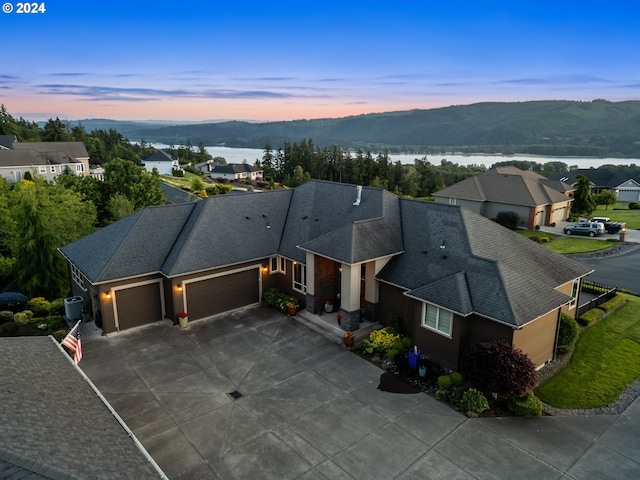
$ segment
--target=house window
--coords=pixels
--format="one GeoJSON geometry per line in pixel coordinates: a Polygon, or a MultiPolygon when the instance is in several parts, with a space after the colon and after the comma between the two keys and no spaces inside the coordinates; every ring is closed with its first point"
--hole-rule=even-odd
{"type": "Polygon", "coordinates": [[[55,173],[56,172],[56,168],[53,164],[51,167],[50,165],[50,169],[51,173],[55,173]]]}
{"type": "Polygon", "coordinates": [[[579,291],[579,279],[574,279],[572,287],[571,295],[572,299],[569,305],[570,310],[571,309],[575,307],[577,303],[577,299],[579,291]]]}
{"type": "Polygon", "coordinates": [[[38,170],[40,174],[45,174],[46,172],[46,167],[44,166],[39,166],[39,169],[38,170]]]}
{"type": "Polygon", "coordinates": [[[424,304],[423,309],[423,317],[422,326],[428,329],[435,331],[448,337],[451,337],[453,318],[453,313],[430,304],[424,304]]]}
{"type": "Polygon", "coordinates": [[[449,198],[449,204],[452,205],[457,205],[457,199],[455,198],[449,198]]]}
{"type": "Polygon", "coordinates": [[[83,172],[84,170],[84,164],[76,164],[76,171],[79,172],[83,172]]]}
{"type": "Polygon", "coordinates": [[[286,273],[285,267],[286,263],[285,258],[278,255],[276,256],[270,257],[270,274],[277,273],[282,273],[282,274],[286,273]]]}
{"type": "Polygon", "coordinates": [[[307,289],[306,274],[306,266],[297,262],[294,262],[293,267],[293,289],[302,293],[306,293],[307,289]]]}
{"type": "Polygon", "coordinates": [[[74,281],[76,283],[81,287],[83,291],[87,291],[84,285],[84,280],[82,274],[78,268],[74,265],[71,265],[71,274],[72,278],[74,281]]]}

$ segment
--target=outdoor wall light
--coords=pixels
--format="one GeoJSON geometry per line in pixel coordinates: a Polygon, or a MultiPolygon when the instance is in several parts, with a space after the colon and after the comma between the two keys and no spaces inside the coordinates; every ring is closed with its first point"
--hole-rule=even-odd
{"type": "Polygon", "coordinates": [[[177,285],[177,290],[178,292],[182,292],[183,291],[183,287],[182,284],[178,284],[180,285],[177,285]]]}
{"type": "Polygon", "coordinates": [[[105,293],[105,298],[107,299],[111,299],[112,296],[111,291],[109,291],[105,293]]]}

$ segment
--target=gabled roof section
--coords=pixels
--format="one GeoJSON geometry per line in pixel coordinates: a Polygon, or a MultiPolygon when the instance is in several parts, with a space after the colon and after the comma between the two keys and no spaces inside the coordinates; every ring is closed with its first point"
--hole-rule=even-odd
{"type": "Polygon", "coordinates": [[[612,189],[631,179],[640,184],[640,177],[631,177],[623,172],[615,170],[610,170],[606,168],[575,169],[565,174],[554,174],[550,175],[550,178],[565,178],[565,182],[574,186],[578,181],[576,177],[579,175],[585,176],[595,186],[599,188],[610,188],[612,189]]]}
{"type": "Polygon", "coordinates": [[[360,205],[354,205],[357,198],[357,186],[322,181],[313,181],[295,188],[279,253],[295,261],[306,262],[305,250],[339,261],[351,264],[402,252],[402,236],[400,226],[399,198],[381,189],[362,187],[360,205]]]}
{"type": "Polygon", "coordinates": [[[409,296],[431,303],[463,315],[475,313],[512,326],[516,328],[570,301],[569,297],[555,290],[558,286],[588,274],[591,270],[487,219],[460,207],[402,199],[401,204],[405,253],[393,258],[378,275],[379,279],[406,289],[409,296]]]}
{"type": "Polygon", "coordinates": [[[143,159],[143,162],[174,162],[178,160],[170,154],[162,150],[157,150],[152,154],[143,159]]]}
{"type": "Polygon", "coordinates": [[[94,284],[122,278],[128,278],[161,271],[162,266],[174,245],[187,220],[195,206],[194,204],[180,204],[156,207],[148,207],[61,248],[61,253],[66,257],[94,284]]]}
{"type": "Polygon", "coordinates": [[[15,142],[13,145],[13,150],[34,150],[41,153],[56,153],[54,152],[65,154],[76,159],[88,159],[89,155],[83,142],[15,142]]]}
{"type": "Polygon", "coordinates": [[[293,190],[272,191],[213,196],[197,203],[162,267],[162,272],[168,277],[258,259],[277,254],[293,190]]]}
{"type": "Polygon", "coordinates": [[[27,167],[41,165],[54,165],[80,163],[80,161],[62,152],[40,152],[30,149],[24,150],[0,150],[0,166],[8,167],[13,166],[27,167]]]}
{"type": "Polygon", "coordinates": [[[515,167],[499,167],[466,179],[435,193],[434,197],[455,198],[480,202],[491,202],[534,207],[534,206],[551,204],[570,201],[571,199],[563,193],[574,190],[570,185],[557,181],[550,180],[534,172],[523,171],[515,167]]]}
{"type": "Polygon", "coordinates": [[[257,172],[262,170],[251,165],[243,163],[234,163],[232,164],[223,165],[219,164],[214,164],[211,171],[212,173],[225,174],[229,174],[257,172]]]}
{"type": "Polygon", "coordinates": [[[96,392],[57,344],[53,337],[0,337],[0,360],[3,366],[0,372],[0,423],[0,472],[2,478],[31,479],[41,478],[90,479],[139,479],[162,478],[161,472],[152,467],[143,450],[138,448],[126,431],[96,394],[96,392]]]}
{"type": "Polygon", "coordinates": [[[0,150],[5,149],[11,149],[13,145],[14,142],[17,142],[17,139],[15,135],[0,135],[0,150]]]}

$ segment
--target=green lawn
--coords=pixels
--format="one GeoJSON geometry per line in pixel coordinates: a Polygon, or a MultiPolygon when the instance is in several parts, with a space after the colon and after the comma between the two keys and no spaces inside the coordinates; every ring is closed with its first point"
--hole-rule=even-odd
{"type": "Polygon", "coordinates": [[[535,236],[541,239],[548,238],[548,242],[542,244],[554,252],[562,254],[571,254],[591,252],[605,249],[613,247],[616,243],[618,239],[612,240],[598,240],[583,238],[571,237],[567,237],[539,231],[529,230],[517,230],[518,233],[528,238],[535,236]]]}
{"type": "Polygon", "coordinates": [[[640,210],[629,210],[627,204],[618,203],[606,210],[604,206],[600,206],[593,212],[592,217],[600,216],[609,217],[612,221],[621,222],[626,222],[628,229],[640,229],[640,210]]]}
{"type": "Polygon", "coordinates": [[[580,337],[569,365],[542,385],[536,389],[536,395],[543,401],[558,408],[594,408],[609,405],[630,385],[640,377],[640,297],[622,294],[627,298],[627,304],[598,324],[583,331],[580,337]]]}

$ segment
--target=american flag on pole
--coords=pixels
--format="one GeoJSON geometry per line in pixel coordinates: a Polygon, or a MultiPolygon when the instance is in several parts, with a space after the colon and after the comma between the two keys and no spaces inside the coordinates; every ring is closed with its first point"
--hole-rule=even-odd
{"type": "Polygon", "coordinates": [[[82,351],[79,326],[81,321],[78,321],[74,328],[68,333],[61,343],[74,353],[74,362],[77,366],[79,364],[82,358],[82,351]]]}

